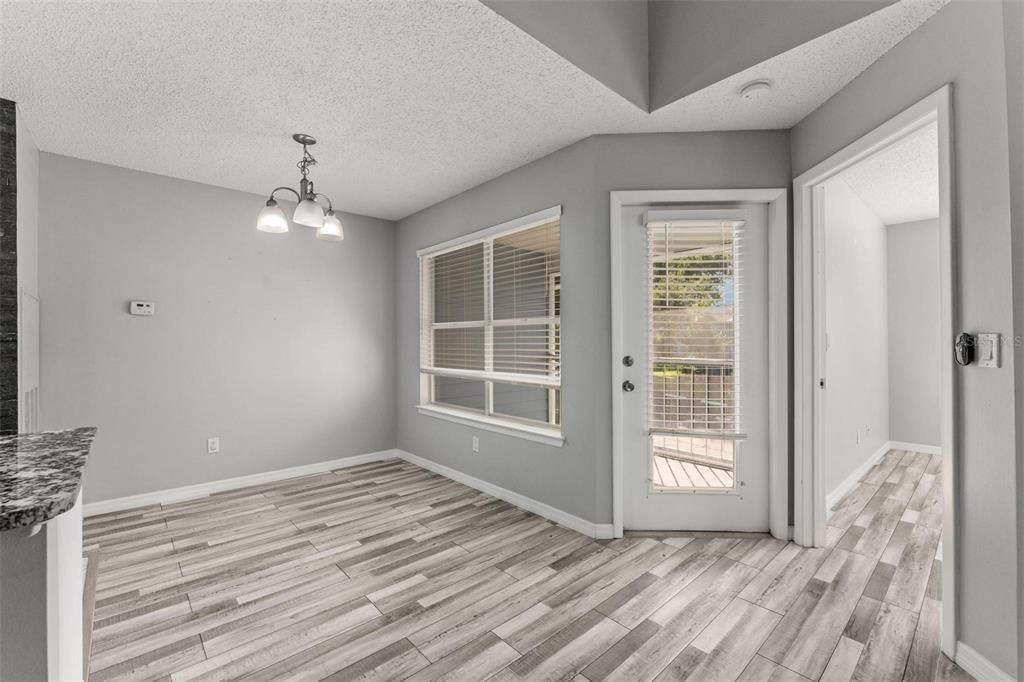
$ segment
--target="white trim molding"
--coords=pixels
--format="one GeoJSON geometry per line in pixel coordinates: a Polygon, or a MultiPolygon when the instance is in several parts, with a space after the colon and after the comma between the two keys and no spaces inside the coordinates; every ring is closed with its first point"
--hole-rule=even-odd
{"type": "Polygon", "coordinates": [[[83,506],[83,513],[85,517],[131,509],[154,504],[166,504],[202,498],[214,493],[237,489],[349,467],[396,457],[394,450],[386,450],[305,465],[192,485],[88,503],[83,506]]]}
{"type": "MultiPolygon", "coordinates": [[[[823,184],[871,156],[897,144],[935,124],[938,132],[941,336],[951,342],[958,327],[954,209],[952,141],[952,85],[945,85],[794,179],[793,280],[793,390],[794,542],[804,546],[824,546],[827,512],[824,467],[824,345],[824,272],[823,243],[825,235],[821,212],[823,184]]],[[[958,526],[956,500],[959,495],[957,401],[957,375],[950,356],[940,366],[942,391],[938,402],[941,415],[940,449],[945,461],[942,470],[943,509],[941,650],[952,659],[957,647],[957,556],[958,526]]]]}
{"type": "Polygon", "coordinates": [[[886,441],[845,479],[841,482],[831,491],[826,495],[826,517],[831,516],[831,508],[846,495],[872,467],[876,465],[891,449],[898,449],[892,441],[886,441]]]}
{"type": "Polygon", "coordinates": [[[1015,678],[1001,669],[974,649],[962,642],[957,642],[955,663],[980,682],[1016,682],[1015,678]]]}
{"type": "Polygon", "coordinates": [[[436,418],[455,423],[556,447],[563,447],[565,443],[565,437],[556,429],[546,429],[522,423],[481,414],[475,414],[460,410],[449,410],[436,405],[418,405],[417,410],[419,414],[436,418]]]}
{"type": "Polygon", "coordinates": [[[400,459],[502,500],[587,536],[597,539],[609,539],[613,537],[612,524],[594,523],[531,498],[400,449],[393,449],[245,476],[85,504],[83,510],[85,517],[157,504],[166,504],[202,498],[213,493],[238,489],[390,459],[400,459]]]}
{"type": "Polygon", "coordinates": [[[395,450],[396,456],[406,461],[504,501],[522,509],[531,512],[572,530],[596,539],[609,539],[613,537],[612,524],[604,524],[592,522],[526,496],[464,473],[457,470],[402,450],[395,450]]]}
{"type": "Polygon", "coordinates": [[[610,191],[612,335],[612,393],[613,399],[612,486],[614,538],[623,535],[623,471],[625,452],[622,394],[619,388],[625,378],[623,365],[617,361],[624,353],[622,314],[624,277],[621,264],[622,241],[622,211],[625,206],[655,204],[719,204],[756,203],[766,205],[768,210],[768,282],[770,291],[768,317],[768,459],[769,530],[775,538],[789,539],[791,530],[788,520],[789,469],[789,303],[788,188],[768,188],[764,189],[649,190],[610,191]]]}
{"type": "Polygon", "coordinates": [[[561,204],[545,209],[492,226],[485,228],[427,247],[417,250],[417,256],[437,255],[456,248],[468,243],[497,237],[506,233],[545,223],[560,217],[562,213],[562,206],[561,204]]]}
{"type": "Polygon", "coordinates": [[[902,450],[922,453],[932,455],[943,455],[942,447],[940,446],[900,441],[889,441],[890,448],[896,450],[902,450]]]}

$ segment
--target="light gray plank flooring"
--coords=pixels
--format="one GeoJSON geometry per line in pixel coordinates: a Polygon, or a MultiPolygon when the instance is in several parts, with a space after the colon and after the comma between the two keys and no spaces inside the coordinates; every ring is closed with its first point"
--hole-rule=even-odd
{"type": "Polygon", "coordinates": [[[86,549],[98,562],[89,680],[425,680],[726,681],[970,680],[967,675],[939,653],[941,490],[938,457],[892,450],[836,506],[830,518],[830,547],[809,549],[755,534],[638,534],[611,541],[595,541],[401,460],[390,460],[210,496],[204,499],[90,517],[84,528],[86,549]]]}

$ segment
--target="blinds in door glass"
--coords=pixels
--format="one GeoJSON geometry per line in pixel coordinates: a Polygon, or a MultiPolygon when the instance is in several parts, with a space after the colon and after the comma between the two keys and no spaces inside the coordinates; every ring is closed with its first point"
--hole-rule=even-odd
{"type": "Polygon", "coordinates": [[[422,294],[421,309],[421,372],[430,377],[430,402],[507,418],[553,425],[559,424],[561,275],[560,270],[560,224],[557,218],[436,254],[421,257],[422,294]]]}
{"type": "Polygon", "coordinates": [[[648,359],[649,363],[648,426],[652,432],[724,436],[739,434],[741,421],[738,354],[739,302],[742,291],[742,221],[669,221],[648,223],[648,359]]]}

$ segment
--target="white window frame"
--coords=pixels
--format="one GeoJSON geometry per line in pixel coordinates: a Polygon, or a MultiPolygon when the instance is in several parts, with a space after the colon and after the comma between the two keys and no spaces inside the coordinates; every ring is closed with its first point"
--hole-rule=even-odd
{"type": "MultiPolygon", "coordinates": [[[[417,251],[420,271],[420,360],[418,371],[420,378],[420,397],[417,409],[420,414],[557,447],[563,447],[565,440],[560,426],[547,426],[491,414],[494,394],[489,389],[485,395],[485,412],[481,412],[433,403],[431,376],[441,376],[542,387],[548,389],[550,396],[563,389],[560,377],[497,373],[492,371],[493,354],[490,350],[493,340],[493,327],[529,324],[552,326],[556,321],[553,316],[522,318],[511,320],[492,320],[489,325],[485,324],[485,370],[465,370],[424,367],[422,360],[424,347],[429,343],[432,330],[438,328],[475,328],[481,326],[478,321],[428,324],[429,315],[423,313],[432,300],[432,284],[429,280],[429,269],[424,267],[425,260],[478,243],[484,243],[485,262],[490,262],[493,239],[539,225],[561,217],[562,207],[558,205],[417,251]]],[[[489,273],[484,278],[484,320],[491,319],[492,283],[489,273]]],[[[561,315],[557,322],[561,326],[561,315]]]]}

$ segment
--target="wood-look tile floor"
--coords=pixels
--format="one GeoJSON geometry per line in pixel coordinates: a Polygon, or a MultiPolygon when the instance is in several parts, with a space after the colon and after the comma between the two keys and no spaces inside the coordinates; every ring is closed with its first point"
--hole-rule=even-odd
{"type": "Polygon", "coordinates": [[[91,517],[85,523],[86,546],[100,551],[90,680],[486,680],[742,680],[746,681],[971,679],[939,652],[939,556],[941,500],[938,457],[894,450],[869,472],[834,511],[828,548],[806,549],[767,537],[640,537],[598,542],[401,460],[391,460],[216,495],[200,500],[91,517]]]}

